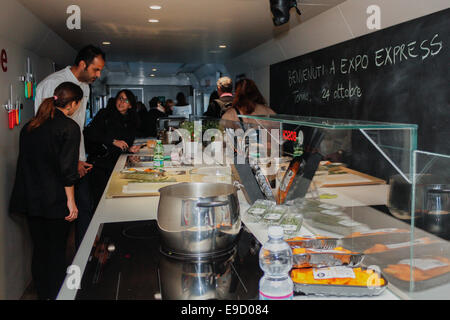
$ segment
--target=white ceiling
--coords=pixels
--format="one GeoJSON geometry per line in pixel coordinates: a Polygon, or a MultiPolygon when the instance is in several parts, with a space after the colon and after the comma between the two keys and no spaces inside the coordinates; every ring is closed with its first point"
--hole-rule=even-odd
{"type": "Polygon", "coordinates": [[[41,20],[77,50],[89,43],[104,47],[109,61],[134,61],[192,63],[222,63],[243,53],[273,38],[306,20],[344,1],[345,0],[299,0],[299,6],[303,15],[297,16],[292,8],[290,23],[279,27],[273,26],[269,0],[18,0],[41,20]],[[66,13],[68,6],[76,4],[81,8],[81,30],[69,30],[65,25],[70,14],[66,13]],[[163,6],[161,10],[152,10],[148,7],[155,4],[163,6]],[[102,41],[111,41],[111,46],[102,46],[102,41]],[[159,19],[160,23],[149,23],[148,19],[159,19]],[[221,44],[227,44],[227,49],[217,48],[221,44]]]}
{"type": "Polygon", "coordinates": [[[271,39],[281,35],[297,25],[346,0],[298,0],[302,15],[298,16],[292,8],[289,23],[278,27],[273,26],[269,0],[18,0],[36,16],[77,51],[87,44],[93,44],[102,48],[107,54],[107,65],[102,80],[113,75],[137,78],[141,80],[153,73],[158,77],[172,77],[181,73],[192,73],[206,64],[220,65],[271,39]],[[68,30],[66,23],[70,15],[66,9],[71,5],[79,5],[81,12],[81,30],[68,30]],[[149,5],[160,5],[162,10],[150,10],[149,5]],[[160,23],[149,23],[148,19],[158,19],[160,23]],[[103,45],[102,41],[110,41],[111,45],[103,45]],[[218,47],[224,43],[228,48],[222,49],[218,47]]]}

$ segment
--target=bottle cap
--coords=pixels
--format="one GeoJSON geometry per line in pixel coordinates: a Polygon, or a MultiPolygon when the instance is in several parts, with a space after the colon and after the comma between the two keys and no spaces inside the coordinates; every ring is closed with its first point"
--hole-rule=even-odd
{"type": "Polygon", "coordinates": [[[268,229],[268,233],[269,237],[274,238],[282,238],[284,234],[283,228],[280,226],[270,226],[268,229]]]}

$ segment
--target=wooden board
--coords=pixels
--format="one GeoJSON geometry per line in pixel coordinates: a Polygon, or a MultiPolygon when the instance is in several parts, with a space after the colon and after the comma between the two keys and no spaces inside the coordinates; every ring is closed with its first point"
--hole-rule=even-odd
{"type": "Polygon", "coordinates": [[[124,192],[124,186],[126,186],[130,183],[133,183],[133,180],[125,179],[120,178],[120,172],[113,172],[110,181],[106,194],[106,199],[125,197],[131,197],[154,196],[159,196],[158,190],[163,187],[173,184],[184,182],[200,182],[203,176],[199,175],[190,175],[187,170],[187,175],[175,175],[171,176],[177,181],[173,182],[153,183],[144,183],[148,189],[144,192],[124,192]]]}
{"type": "Polygon", "coordinates": [[[386,184],[386,181],[351,169],[344,167],[339,167],[334,170],[339,171],[344,171],[344,174],[332,174],[317,176],[313,180],[319,188],[333,187],[361,186],[365,185],[386,184]]]}

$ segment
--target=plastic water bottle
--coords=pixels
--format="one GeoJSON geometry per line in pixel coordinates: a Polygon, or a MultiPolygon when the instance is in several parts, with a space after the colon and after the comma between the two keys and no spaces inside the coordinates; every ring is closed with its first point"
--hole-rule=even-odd
{"type": "Polygon", "coordinates": [[[283,229],[279,226],[271,226],[268,230],[269,239],[262,247],[259,254],[259,262],[261,269],[265,272],[259,283],[259,300],[289,300],[293,299],[293,282],[290,277],[289,272],[292,267],[292,251],[290,247],[283,239],[283,229]]]}
{"type": "Polygon", "coordinates": [[[153,159],[155,168],[156,167],[163,167],[164,165],[164,148],[162,144],[161,140],[157,140],[156,146],[155,146],[154,150],[154,154],[153,159]]]}

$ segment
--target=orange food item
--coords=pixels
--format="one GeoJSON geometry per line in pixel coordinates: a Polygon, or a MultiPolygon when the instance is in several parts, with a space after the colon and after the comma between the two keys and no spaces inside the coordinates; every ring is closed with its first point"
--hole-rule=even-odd
{"type": "Polygon", "coordinates": [[[384,231],[377,232],[375,229],[374,232],[355,232],[345,237],[346,238],[350,238],[367,236],[378,235],[394,233],[407,233],[410,231],[406,229],[396,229],[398,230],[384,231]]]}
{"type": "Polygon", "coordinates": [[[374,246],[364,251],[365,254],[370,254],[382,252],[389,250],[389,249],[386,245],[380,244],[375,244],[374,246]]]}
{"type": "Polygon", "coordinates": [[[340,278],[318,279],[314,279],[313,268],[304,268],[302,269],[293,269],[291,272],[291,277],[294,282],[304,284],[311,284],[334,285],[365,286],[363,287],[372,286],[383,286],[385,283],[384,279],[380,277],[377,273],[370,269],[364,270],[360,268],[352,268],[355,274],[355,278],[340,278]]]}
{"type": "Polygon", "coordinates": [[[414,281],[420,281],[427,280],[440,275],[450,272],[450,259],[443,257],[434,257],[433,259],[440,261],[448,265],[445,266],[439,266],[431,269],[425,270],[415,267],[411,268],[408,264],[400,264],[388,265],[383,271],[401,280],[410,281],[411,277],[411,270],[412,268],[413,272],[412,276],[414,281]]]}
{"type": "Polygon", "coordinates": [[[154,148],[156,144],[156,140],[147,140],[147,146],[149,149],[154,148]]]}
{"type": "MultiPolygon", "coordinates": [[[[351,254],[358,254],[356,253],[351,251],[343,248],[344,247],[337,247],[333,249],[323,250],[314,249],[300,248],[293,248],[292,251],[294,255],[309,254],[332,254],[334,258],[340,260],[344,264],[349,264],[350,262],[351,254]],[[340,251],[338,252],[330,252],[331,250],[336,251],[340,251]]],[[[296,267],[301,267],[304,265],[296,265],[296,267]]]]}
{"type": "MultiPolygon", "coordinates": [[[[315,254],[319,254],[321,253],[319,249],[300,248],[293,248],[292,250],[293,254],[303,254],[308,253],[315,254]]],[[[325,253],[329,253],[326,251],[332,250],[336,251],[340,251],[343,253],[345,253],[352,254],[353,252],[342,247],[336,247],[336,248],[325,251],[325,253]]]]}
{"type": "Polygon", "coordinates": [[[283,204],[285,201],[288,192],[298,172],[302,173],[304,160],[302,156],[295,156],[291,161],[288,168],[281,181],[277,196],[277,204],[283,204]]]}
{"type": "Polygon", "coordinates": [[[286,241],[302,241],[306,240],[323,239],[331,239],[328,237],[321,236],[307,237],[303,237],[297,236],[299,237],[295,237],[287,239],[286,241]]]}
{"type": "MultiPolygon", "coordinates": [[[[403,243],[386,245],[382,244],[376,244],[372,247],[364,251],[365,254],[371,254],[378,253],[390,250],[393,250],[401,248],[406,248],[411,246],[411,243],[412,242],[405,242],[403,243]]],[[[428,237],[424,237],[422,238],[416,239],[412,244],[413,245],[421,245],[430,244],[434,242],[437,242],[439,240],[433,240],[428,237]]]]}

